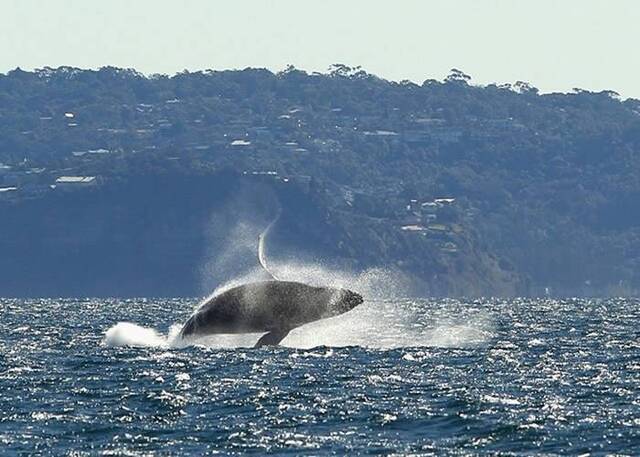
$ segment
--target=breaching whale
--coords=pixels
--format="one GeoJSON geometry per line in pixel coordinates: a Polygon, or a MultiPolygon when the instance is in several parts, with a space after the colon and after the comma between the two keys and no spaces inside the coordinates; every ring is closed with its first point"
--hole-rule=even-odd
{"type": "Polygon", "coordinates": [[[233,288],[214,297],[200,307],[186,322],[180,332],[181,338],[203,336],[213,334],[268,332],[257,341],[256,347],[267,345],[277,345],[292,329],[310,322],[339,315],[352,309],[363,302],[362,296],[350,290],[330,287],[316,287],[297,282],[287,281],[264,281],[244,284],[233,288]]]}
{"type": "Polygon", "coordinates": [[[317,287],[298,282],[280,280],[267,268],[264,251],[265,238],[271,228],[279,218],[279,214],[260,235],[258,243],[258,262],[273,280],[248,283],[230,289],[209,299],[189,318],[180,331],[180,338],[199,337],[212,334],[247,333],[268,332],[256,342],[256,347],[279,344],[292,329],[310,322],[339,315],[349,311],[363,302],[363,296],[348,289],[329,287],[317,287]]]}

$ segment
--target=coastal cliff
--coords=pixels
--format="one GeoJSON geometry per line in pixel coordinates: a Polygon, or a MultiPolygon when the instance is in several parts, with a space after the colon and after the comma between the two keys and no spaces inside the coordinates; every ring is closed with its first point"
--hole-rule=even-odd
{"type": "Polygon", "coordinates": [[[609,91],[542,94],[528,83],[475,85],[469,76],[456,69],[443,81],[426,80],[422,84],[387,81],[358,69],[337,65],[326,74],[309,74],[291,67],[277,74],[261,69],[146,76],[129,69],[84,70],[68,67],[27,72],[18,69],[0,76],[0,295],[188,295],[204,293],[228,276],[255,265],[254,238],[280,205],[284,213],[268,244],[273,260],[303,259],[356,271],[380,267],[410,277],[417,293],[435,295],[631,296],[640,292],[640,102],[609,91]],[[218,264],[230,245],[242,246],[223,267],[218,264]]]}
{"type": "Polygon", "coordinates": [[[265,180],[234,173],[225,172],[202,176],[174,176],[136,177],[124,182],[115,182],[90,189],[57,191],[38,199],[0,203],[0,219],[4,221],[0,245],[0,290],[3,296],[191,296],[205,294],[221,283],[256,267],[257,235],[268,223],[279,204],[283,214],[269,236],[268,249],[270,259],[277,263],[296,262],[317,263],[356,274],[370,268],[381,268],[405,276],[415,292],[436,295],[483,295],[499,292],[505,295],[518,294],[519,283],[516,275],[503,271],[489,254],[479,251],[471,239],[459,238],[459,252],[441,252],[439,241],[400,229],[399,225],[381,219],[347,214],[330,206],[319,190],[274,179],[265,180]]]}

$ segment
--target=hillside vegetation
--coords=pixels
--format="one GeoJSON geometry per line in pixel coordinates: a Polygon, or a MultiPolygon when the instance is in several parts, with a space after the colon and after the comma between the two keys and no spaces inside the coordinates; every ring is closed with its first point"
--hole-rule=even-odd
{"type": "Polygon", "coordinates": [[[207,182],[267,186],[278,198],[284,214],[273,238],[283,259],[304,254],[358,270],[377,266],[403,271],[421,285],[421,292],[436,295],[628,295],[640,292],[640,100],[623,100],[613,91],[542,94],[529,84],[475,86],[460,70],[453,70],[445,81],[389,82],[356,68],[336,65],[326,74],[309,74],[291,67],[278,74],[259,69],[144,76],[132,70],[105,68],[95,71],[64,67],[26,72],[18,69],[0,76],[0,208],[4,228],[0,235],[0,253],[10,253],[0,261],[0,288],[20,295],[12,265],[22,264],[21,285],[47,274],[36,266],[62,264],[50,255],[63,245],[76,254],[61,271],[87,272],[78,263],[92,242],[106,245],[99,255],[124,265],[133,262],[130,247],[150,233],[154,218],[165,211],[176,219],[166,230],[190,223],[184,217],[185,202],[198,201],[193,222],[181,241],[164,232],[146,246],[150,259],[166,255],[171,257],[162,278],[163,289],[150,277],[147,288],[125,286],[125,276],[133,282],[144,266],[138,264],[125,275],[109,277],[111,269],[100,270],[100,286],[91,286],[91,274],[82,276],[87,288],[72,287],[73,276],[61,273],[33,294],[151,294],[158,290],[172,295],[200,293],[195,277],[203,262],[202,222],[221,205],[223,191],[209,194],[207,182]],[[143,208],[160,185],[155,216],[141,222],[134,208],[143,208]],[[106,232],[74,245],[82,234],[104,228],[115,210],[121,219],[106,232]],[[32,236],[48,240],[38,251],[21,234],[27,225],[32,236]],[[56,180],[63,176],[96,177],[90,185],[56,180]],[[70,208],[85,216],[78,225],[68,218],[70,208]],[[166,271],[181,270],[172,283],[166,271]],[[117,259],[111,246],[122,243],[117,259]]]}

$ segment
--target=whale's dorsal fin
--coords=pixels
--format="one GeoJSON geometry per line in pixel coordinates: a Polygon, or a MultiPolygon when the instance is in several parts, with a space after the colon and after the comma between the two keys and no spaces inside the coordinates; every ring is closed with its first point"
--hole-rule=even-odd
{"type": "Polygon", "coordinates": [[[265,250],[266,238],[267,234],[280,217],[281,211],[280,209],[275,218],[258,237],[258,250],[257,254],[259,263],[268,275],[274,280],[279,280],[269,269],[266,264],[265,250]]]}

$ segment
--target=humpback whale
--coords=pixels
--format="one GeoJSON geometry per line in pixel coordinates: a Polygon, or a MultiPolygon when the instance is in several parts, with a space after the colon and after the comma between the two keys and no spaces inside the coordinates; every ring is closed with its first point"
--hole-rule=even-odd
{"type": "Polygon", "coordinates": [[[202,305],[185,323],[180,332],[181,338],[202,336],[215,334],[268,332],[257,341],[256,347],[279,344],[292,329],[307,323],[345,313],[363,302],[362,296],[350,290],[330,287],[316,287],[297,282],[272,280],[245,284],[233,288],[214,297],[202,305]]]}
{"type": "Polygon", "coordinates": [[[339,315],[349,311],[363,302],[363,297],[356,292],[346,289],[331,287],[316,287],[299,282],[279,280],[267,267],[264,251],[265,238],[269,231],[279,218],[281,212],[258,237],[258,261],[272,280],[248,283],[230,289],[209,299],[189,318],[180,331],[180,337],[184,339],[215,334],[267,332],[258,341],[254,347],[279,344],[292,329],[310,322],[339,315]]]}

